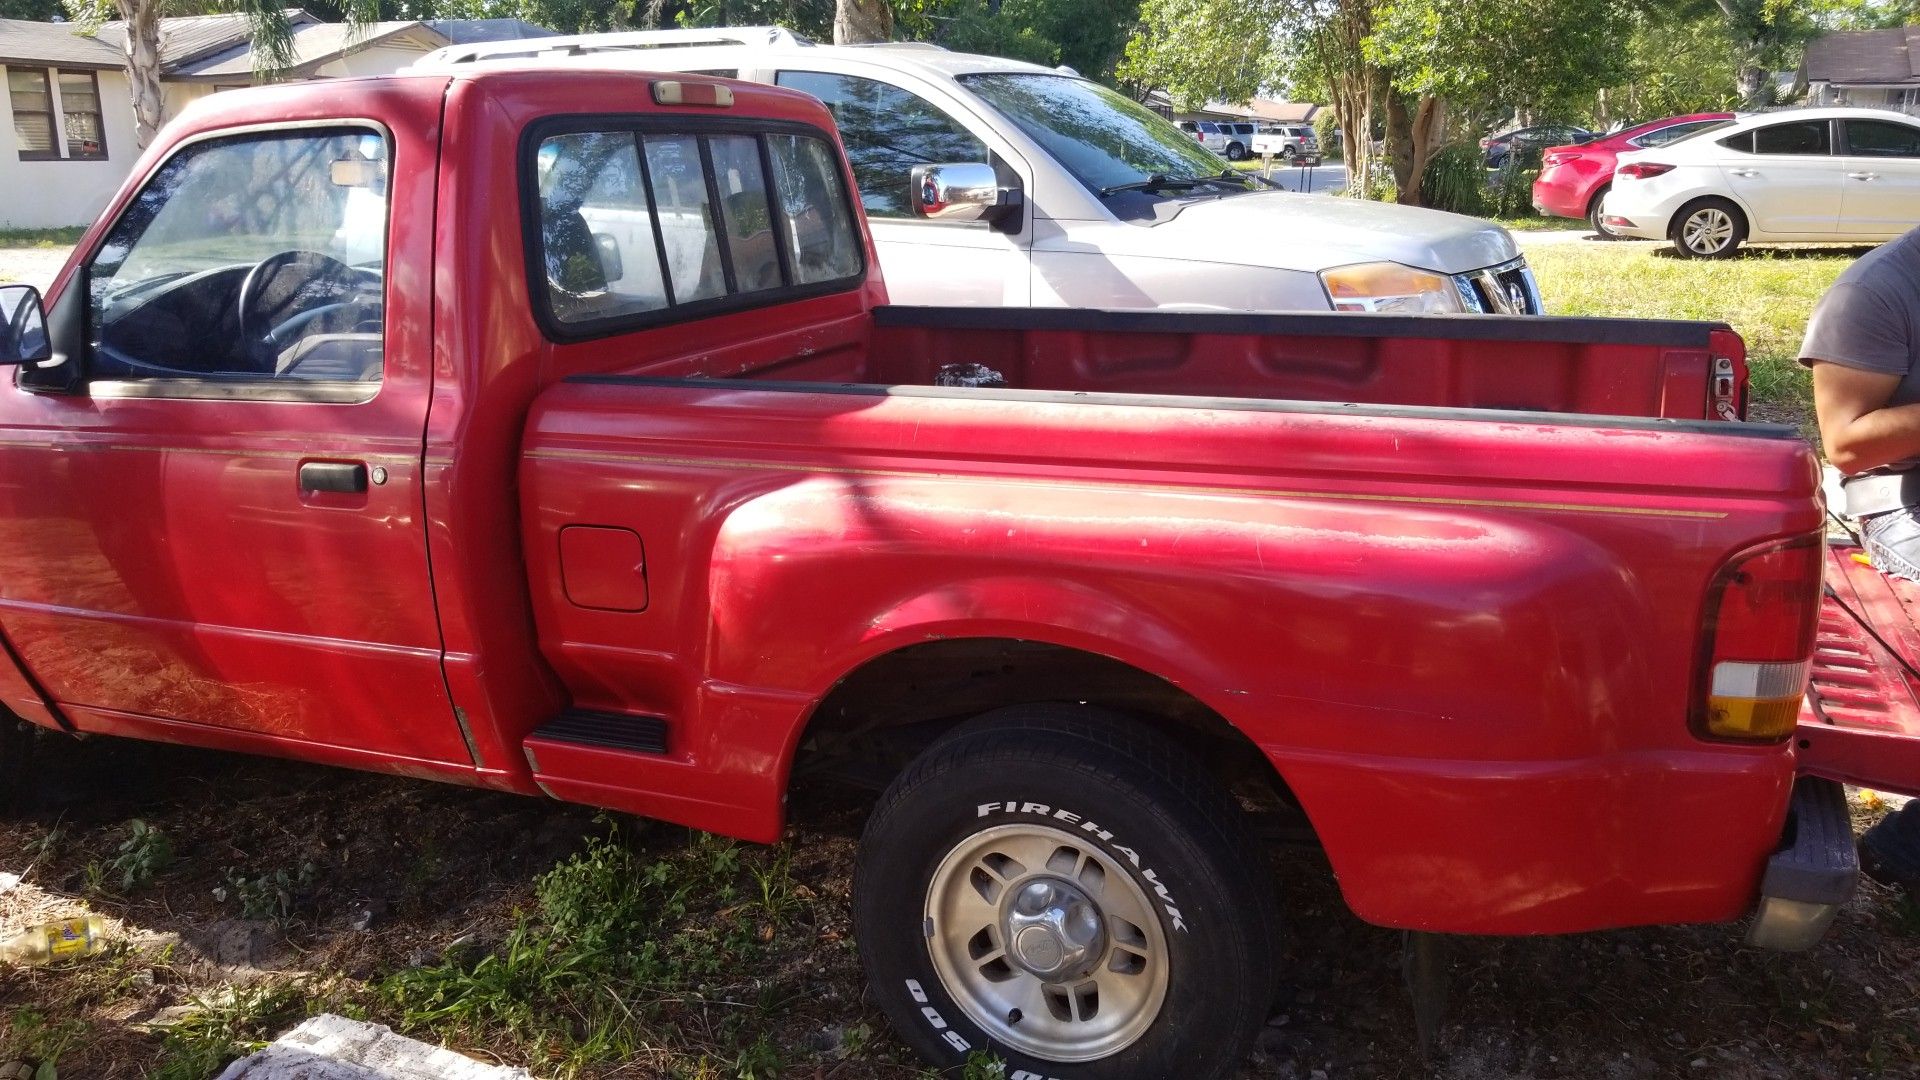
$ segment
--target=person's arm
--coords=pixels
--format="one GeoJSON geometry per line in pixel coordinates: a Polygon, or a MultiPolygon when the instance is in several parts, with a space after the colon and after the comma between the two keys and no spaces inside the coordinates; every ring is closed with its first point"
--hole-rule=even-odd
{"type": "Polygon", "coordinates": [[[1815,308],[1800,355],[1802,362],[1812,367],[1815,405],[1823,447],[1828,460],[1843,473],[1853,474],[1920,456],[1920,403],[1888,407],[1912,360],[1910,313],[1890,302],[1882,290],[1857,282],[1844,282],[1831,288],[1815,308]]]}
{"type": "Polygon", "coordinates": [[[1821,437],[1827,459],[1842,472],[1849,475],[1920,456],[1920,403],[1886,407],[1903,376],[1851,368],[1836,362],[1816,361],[1813,366],[1814,399],[1821,437]]]}

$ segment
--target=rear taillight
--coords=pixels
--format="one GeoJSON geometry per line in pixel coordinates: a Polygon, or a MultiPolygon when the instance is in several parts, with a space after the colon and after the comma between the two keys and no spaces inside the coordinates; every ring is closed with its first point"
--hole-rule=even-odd
{"type": "Polygon", "coordinates": [[[1495,140],[1491,138],[1483,138],[1479,140],[1479,147],[1484,150],[1489,148],[1494,144],[1495,140]]]}
{"type": "Polygon", "coordinates": [[[1674,169],[1674,165],[1649,162],[1632,162],[1618,167],[1615,175],[1638,179],[1652,178],[1670,172],[1674,169]]]}
{"type": "Polygon", "coordinates": [[[1543,168],[1549,168],[1561,165],[1580,156],[1573,153],[1549,153],[1544,155],[1542,161],[1543,168]]]}
{"type": "Polygon", "coordinates": [[[1706,738],[1773,742],[1789,736],[1794,729],[1807,683],[1820,609],[1823,559],[1818,535],[1764,545],[1733,557],[1716,576],[1706,597],[1701,666],[1693,719],[1695,733],[1706,738]]]}

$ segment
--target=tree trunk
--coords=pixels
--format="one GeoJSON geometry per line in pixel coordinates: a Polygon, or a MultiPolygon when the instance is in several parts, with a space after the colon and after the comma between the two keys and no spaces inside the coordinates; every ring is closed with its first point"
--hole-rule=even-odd
{"type": "Polygon", "coordinates": [[[115,0],[121,18],[126,21],[126,68],[136,122],[136,136],[139,147],[147,147],[163,123],[164,103],[159,54],[160,46],[160,0],[115,0]]]}
{"type": "MultiPolygon", "coordinates": [[[[1403,176],[1399,174],[1400,160],[1396,155],[1396,175],[1399,202],[1406,205],[1424,206],[1424,175],[1427,164],[1442,142],[1444,131],[1445,102],[1437,97],[1425,96],[1419,98],[1408,127],[1405,154],[1407,173],[1403,176]]],[[[1401,112],[1405,112],[1403,98],[1394,95],[1401,103],[1401,112]]]]}
{"type": "Polygon", "coordinates": [[[834,24],[834,44],[839,45],[885,42],[892,39],[894,23],[889,0],[837,0],[834,24]]]}
{"type": "Polygon", "coordinates": [[[1744,106],[1771,104],[1770,97],[1767,93],[1771,79],[1770,71],[1756,64],[1742,62],[1737,71],[1737,87],[1740,103],[1744,106]]]}

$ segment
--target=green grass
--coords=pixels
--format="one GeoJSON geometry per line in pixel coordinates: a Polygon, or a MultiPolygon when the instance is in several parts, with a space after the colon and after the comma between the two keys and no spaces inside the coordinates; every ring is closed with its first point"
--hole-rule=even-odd
{"type": "Polygon", "coordinates": [[[1547,310],[1552,314],[1721,321],[1730,324],[1746,341],[1752,374],[1751,399],[1771,418],[1805,422],[1811,415],[1811,377],[1797,362],[1798,349],[1814,304],[1835,279],[1864,250],[1859,248],[1749,249],[1723,262],[1674,258],[1668,248],[1636,244],[1581,241],[1536,245],[1526,252],[1539,280],[1547,310]]]}
{"type": "Polygon", "coordinates": [[[805,991],[756,977],[777,937],[789,931],[798,907],[785,848],[749,851],[728,841],[697,833],[683,850],[654,860],[637,854],[616,835],[600,839],[538,880],[535,910],[524,912],[502,945],[481,955],[455,954],[436,965],[399,971],[378,988],[380,1003],[403,1028],[457,1045],[483,1045],[508,1056],[540,1063],[540,1074],[565,1078],[645,1057],[662,1058],[664,1046],[698,1047],[696,1055],[670,1054],[694,1075],[759,1080],[779,1072],[779,1053],[762,1030],[771,1016],[805,991]]]}
{"type": "Polygon", "coordinates": [[[21,228],[0,228],[0,248],[19,248],[34,247],[45,248],[70,247],[78,243],[86,230],[85,226],[31,229],[21,228]]]}
{"type": "Polygon", "coordinates": [[[1535,216],[1501,218],[1493,219],[1495,223],[1513,232],[1529,232],[1556,231],[1586,228],[1586,222],[1579,220],[1554,217],[1535,216]]]}

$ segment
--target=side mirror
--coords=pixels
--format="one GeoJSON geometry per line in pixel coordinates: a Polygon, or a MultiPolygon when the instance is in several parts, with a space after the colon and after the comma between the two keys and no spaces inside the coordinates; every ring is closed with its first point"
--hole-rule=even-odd
{"type": "Polygon", "coordinates": [[[607,233],[594,233],[593,237],[605,280],[610,283],[621,280],[624,276],[624,265],[620,246],[616,237],[607,233]]]}
{"type": "Polygon", "coordinates": [[[997,208],[1011,204],[1010,191],[1001,187],[992,166],[982,163],[917,165],[911,169],[909,186],[911,210],[916,217],[947,222],[974,222],[988,219],[997,208]]]}
{"type": "Polygon", "coordinates": [[[23,285],[0,285],[0,365],[9,366],[35,365],[51,359],[52,353],[41,296],[35,287],[23,285]]]}

